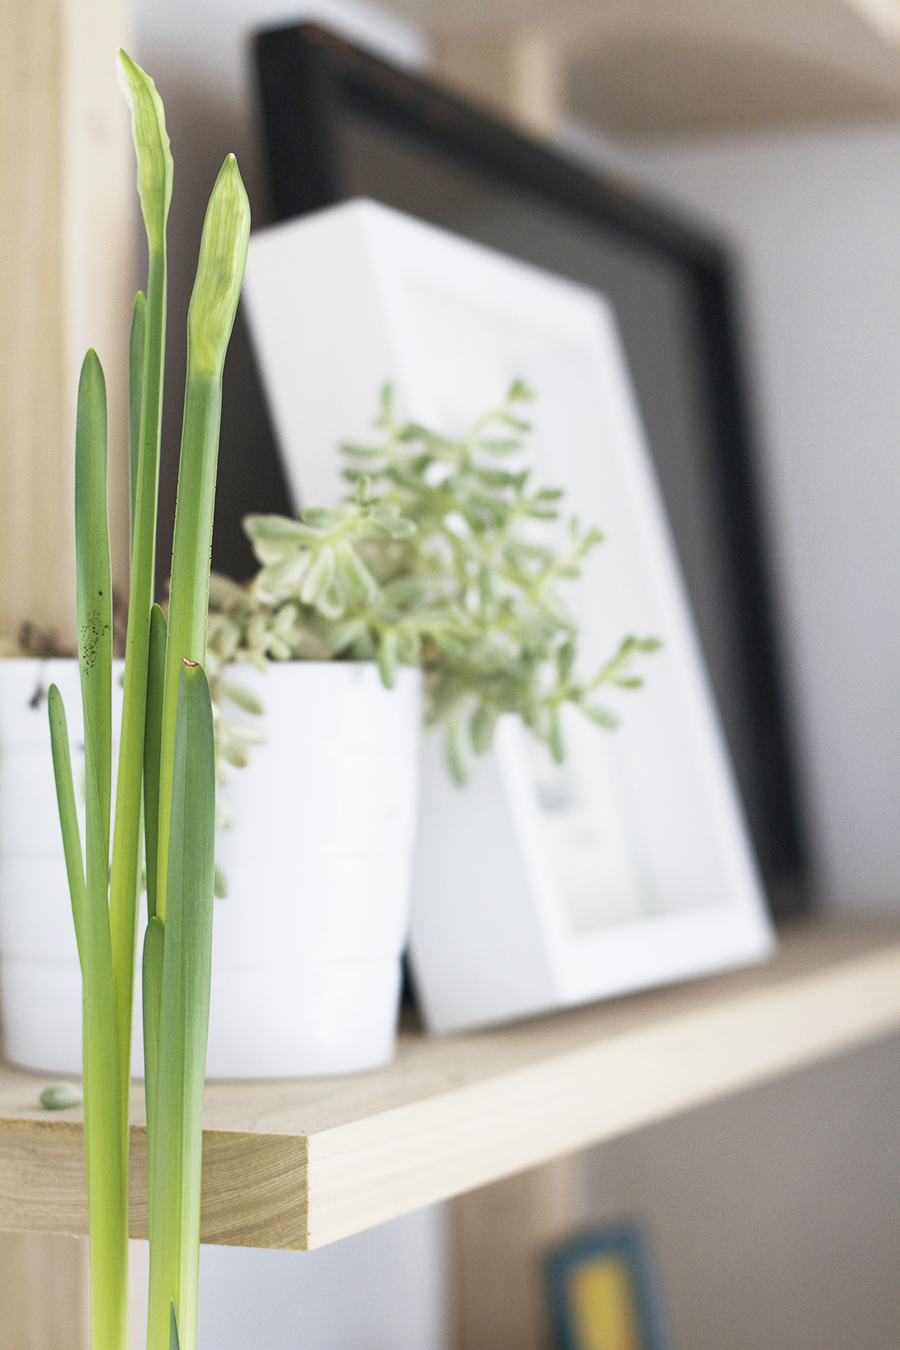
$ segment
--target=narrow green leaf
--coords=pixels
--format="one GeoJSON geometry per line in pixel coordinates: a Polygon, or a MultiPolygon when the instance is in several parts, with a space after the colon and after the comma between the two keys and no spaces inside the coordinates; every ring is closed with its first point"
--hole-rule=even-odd
{"type": "Polygon", "coordinates": [[[74,789],[66,717],[62,697],[56,685],[51,684],[48,694],[48,706],[53,764],[68,881],[72,905],[74,922],[80,957],[83,963],[85,884],[83,860],[74,789]]]}
{"type": "Polygon", "coordinates": [[[208,686],[202,666],[183,661],[177,709],[160,1016],[158,1074],[149,1184],[151,1264],[148,1350],[165,1350],[169,1343],[171,1302],[175,1301],[182,1346],[195,1350],[198,1287],[202,1113],[209,1004],[214,875],[215,791],[213,720],[208,686]]]}
{"type": "MultiPolygon", "coordinates": [[[[127,1125],[123,1125],[118,1024],[109,912],[109,851],[110,829],[112,611],[106,488],[107,435],[105,384],[97,355],[90,350],[84,360],[78,394],[75,476],[76,601],[85,739],[86,863],[80,950],[84,991],[84,1037],[85,1135],[90,1233],[92,1339],[96,1346],[123,1347],[127,1340],[127,1125]]],[[[61,811],[67,815],[71,809],[64,784],[61,811]]],[[[72,909],[80,907],[77,877],[72,909]]],[[[60,731],[57,726],[57,755],[61,761],[60,731]]]]}
{"type": "Polygon", "coordinates": [[[321,608],[323,598],[327,596],[334,582],[336,569],[335,550],[332,545],[326,544],[321,547],[304,577],[300,590],[300,599],[306,604],[321,608]]]}
{"type": "Polygon", "coordinates": [[[580,707],[582,712],[597,725],[608,730],[613,730],[619,728],[620,720],[615,714],[604,708],[580,703],[580,707]]]}
{"type": "Polygon", "coordinates": [[[177,1314],[174,1299],[171,1305],[170,1332],[170,1339],[169,1350],[180,1350],[177,1314]]]}
{"type": "Polygon", "coordinates": [[[378,593],[378,586],[368,569],[359,557],[351,543],[347,541],[340,541],[335,552],[338,574],[352,599],[363,606],[372,604],[378,593]]]}
{"type": "Polygon", "coordinates": [[[84,359],[78,391],[75,478],[76,606],[81,682],[84,707],[87,795],[87,887],[98,886],[106,896],[108,879],[111,778],[111,705],[112,605],[109,534],[106,491],[107,437],[106,393],[103,372],[95,352],[91,349],[84,359]]]}
{"type": "MultiPolygon", "coordinates": [[[[155,1147],[157,1137],[156,1120],[162,980],[165,930],[159,919],[152,916],[145,931],[142,964],[142,996],[145,1079],[145,1094],[147,1119],[148,1156],[155,1147]]],[[[154,1164],[148,1160],[148,1169],[152,1173],[154,1164]]]]}
{"type": "Polygon", "coordinates": [[[234,703],[245,711],[254,715],[262,715],[264,711],[264,706],[259,698],[250,690],[243,686],[223,681],[220,687],[221,695],[234,703]]]}
{"type": "Polygon", "coordinates": [[[548,732],[548,741],[552,756],[556,763],[564,763],[565,755],[565,746],[560,713],[558,708],[553,708],[550,712],[548,732]]]}
{"type": "Polygon", "coordinates": [[[470,773],[470,760],[471,748],[466,720],[457,712],[453,712],[447,719],[445,737],[445,757],[450,776],[458,786],[463,786],[468,780],[470,773]]]}
{"type": "Polygon", "coordinates": [[[491,746],[500,710],[493,704],[481,702],[472,718],[471,729],[471,738],[474,751],[479,754],[486,753],[491,746]]]}
{"type": "Polygon", "coordinates": [[[150,637],[144,747],[144,801],[146,876],[148,915],[152,918],[156,913],[159,825],[160,762],[167,636],[167,625],[164,613],[157,604],[151,609],[150,637]]]}
{"type": "Polygon", "coordinates": [[[129,396],[130,516],[131,538],[133,542],[141,437],[141,414],[146,332],[146,300],[143,292],[137,291],[134,303],[129,348],[129,396]]]}
{"type": "Polygon", "coordinates": [[[132,131],[138,162],[138,189],[149,245],[152,252],[162,250],[172,192],[173,164],[165,122],[163,104],[153,81],[124,51],[120,50],[118,60],[120,84],[132,113],[132,131]]]}
{"type": "Polygon", "coordinates": [[[109,905],[118,1028],[123,1146],[127,1156],[130,1055],[141,852],[143,759],[150,634],[150,612],[154,595],[156,535],[166,319],[166,227],[171,198],[173,169],[162,104],[152,80],[123,52],[119,53],[120,81],[132,111],[132,130],[137,159],[138,188],[148,241],[148,273],[146,302],[136,301],[129,366],[129,409],[132,434],[137,421],[137,434],[131,448],[132,480],[132,535],[126,661],[109,905]],[[142,346],[143,358],[139,368],[139,350],[142,346]]]}
{"type": "Polygon", "coordinates": [[[562,644],[556,654],[557,671],[559,683],[565,685],[569,681],[573,668],[576,654],[574,645],[570,640],[562,644]]]}
{"type": "Polygon", "coordinates": [[[398,648],[399,644],[397,630],[389,629],[382,634],[378,649],[377,659],[381,680],[386,689],[394,688],[396,681],[398,658],[398,648]]]}

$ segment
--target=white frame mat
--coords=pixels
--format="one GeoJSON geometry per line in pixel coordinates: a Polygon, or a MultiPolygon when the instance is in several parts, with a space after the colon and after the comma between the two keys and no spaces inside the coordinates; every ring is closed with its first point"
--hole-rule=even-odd
{"type": "Polygon", "coordinates": [[[596,293],[371,202],[355,201],[258,233],[251,240],[244,299],[287,475],[297,505],[330,505],[344,490],[336,447],[343,441],[372,441],[379,390],[393,384],[401,415],[453,434],[501,400],[512,379],[525,379],[536,391],[528,450],[536,485],[563,487],[562,514],[602,528],[606,541],[589,556],[582,577],[561,592],[581,623],[580,666],[586,674],[600,666],[627,633],[661,637],[663,650],[640,660],[646,686],[638,692],[612,691],[604,701],[622,718],[618,731],[602,731],[572,709],[566,717],[567,761],[560,769],[514,718],[502,718],[495,745],[462,790],[448,780],[434,736],[426,750],[410,944],[413,973],[426,1024],[438,1032],[488,1024],[762,959],[774,940],[611,307],[596,293]]]}

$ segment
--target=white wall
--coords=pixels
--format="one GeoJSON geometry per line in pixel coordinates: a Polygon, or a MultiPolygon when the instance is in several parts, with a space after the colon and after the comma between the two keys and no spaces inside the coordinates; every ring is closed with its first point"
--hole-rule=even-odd
{"type": "MultiPolygon", "coordinates": [[[[900,907],[900,300],[900,127],[870,127],[624,150],[571,128],[569,147],[599,164],[623,170],[729,237],[736,248],[761,461],[760,474],[820,893],[841,910],[900,907]]],[[[900,1171],[896,1123],[900,1084],[900,1042],[896,1038],[594,1150],[583,1162],[590,1203],[597,1218],[625,1211],[644,1215],[654,1237],[676,1345],[692,1350],[849,1350],[888,1350],[897,1344],[900,1310],[896,1272],[900,1254],[900,1171]]]]}
{"type": "MultiPolygon", "coordinates": [[[[900,126],[816,130],[647,149],[621,157],[645,183],[728,234],[738,250],[752,381],[758,401],[758,437],[766,509],[816,861],[823,894],[842,909],[900,906],[900,370],[900,130],[900,126]]],[[[596,158],[609,163],[609,147],[598,146],[596,158]]],[[[584,153],[591,145],[583,135],[572,139],[584,153]]]]}
{"type": "Polygon", "coordinates": [[[447,1343],[444,1210],[436,1206],[309,1253],[250,1250],[222,1247],[203,1247],[201,1254],[200,1312],[197,1350],[360,1350],[441,1350],[447,1343]]]}
{"type": "MultiPolygon", "coordinates": [[[[726,228],[741,248],[754,379],[759,393],[764,486],[821,877],[828,895],[840,905],[888,905],[900,895],[898,634],[900,454],[900,130],[883,129],[632,152],[592,146],[603,162],[629,165],[661,190],[726,228]]],[[[793,1350],[895,1346],[898,1311],[887,1273],[900,1251],[895,1127],[900,1060],[886,1047],[692,1116],[595,1152],[586,1163],[595,1213],[641,1210],[658,1233],[661,1260],[681,1350],[793,1350]]],[[[268,1350],[439,1350],[446,1345],[444,1214],[437,1209],[311,1255],[204,1249],[201,1350],[265,1344],[268,1350]]],[[[225,151],[237,150],[258,219],[262,219],[252,97],[245,64],[245,37],[253,27],[299,17],[300,10],[284,0],[136,0],[137,56],[156,77],[166,102],[176,159],[171,330],[177,348],[200,227],[204,200],[225,151]]],[[[394,58],[417,64],[428,55],[419,31],[352,0],[321,0],[314,13],[394,58]]],[[[177,421],[178,385],[173,380],[168,415],[177,421]]]]}

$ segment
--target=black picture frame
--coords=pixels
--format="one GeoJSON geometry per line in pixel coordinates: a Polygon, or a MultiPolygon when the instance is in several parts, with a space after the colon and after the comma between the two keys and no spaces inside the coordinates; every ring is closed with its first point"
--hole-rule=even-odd
{"type": "MultiPolygon", "coordinates": [[[[714,529],[720,542],[713,566],[726,591],[731,636],[726,644],[708,639],[700,613],[698,623],[770,907],[776,918],[797,914],[810,905],[809,872],[787,720],[769,582],[762,545],[753,453],[739,351],[731,263],[726,249],[716,240],[646,198],[630,184],[591,172],[428,80],[396,68],[317,25],[302,24],[263,31],[254,39],[261,113],[269,170],[272,220],[282,221],[362,194],[408,211],[387,181],[367,180],[362,193],[347,172],[341,125],[350,117],[404,138],[421,155],[436,158],[535,205],[561,211],[579,227],[630,249],[634,256],[669,269],[684,294],[693,366],[704,417],[704,446],[697,452],[714,498],[714,529]],[[729,667],[728,689],[717,677],[717,663],[729,667]]],[[[466,234],[436,209],[422,218],[466,234]]],[[[665,497],[667,464],[650,436],[665,497]]],[[[688,587],[698,609],[688,565],[684,565],[688,587]]],[[[506,251],[540,262],[512,245],[506,251]]],[[[685,540],[679,540],[679,520],[672,518],[677,546],[685,540]]],[[[567,274],[584,282],[574,267],[567,274]]]]}

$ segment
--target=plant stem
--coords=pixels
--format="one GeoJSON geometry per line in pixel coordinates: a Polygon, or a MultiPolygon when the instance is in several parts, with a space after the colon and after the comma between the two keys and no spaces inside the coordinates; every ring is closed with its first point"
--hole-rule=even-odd
{"type": "MultiPolygon", "coordinates": [[[[188,316],[188,361],[174,535],[161,741],[159,837],[156,912],[165,923],[172,766],[174,761],[175,722],[182,659],[205,664],[210,562],[224,362],[242,284],[249,236],[249,206],[234,156],[228,156],[219,174],[206,213],[197,273],[188,316]]],[[[187,1336],[179,1318],[182,1339],[187,1336]]]]}
{"type": "Polygon", "coordinates": [[[115,987],[109,921],[109,848],[110,824],[112,611],[107,495],[107,429],[105,383],[96,353],[89,351],[84,363],[79,388],[76,439],[75,496],[77,614],[85,741],[86,873],[80,956],[84,989],[84,1068],[85,1132],[90,1240],[92,1343],[96,1350],[124,1350],[127,1345],[127,1132],[123,1131],[115,987]]]}

